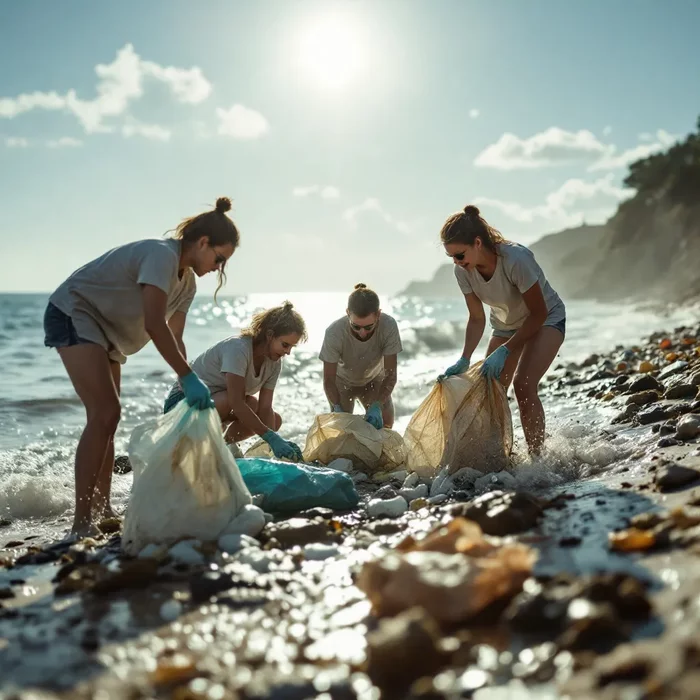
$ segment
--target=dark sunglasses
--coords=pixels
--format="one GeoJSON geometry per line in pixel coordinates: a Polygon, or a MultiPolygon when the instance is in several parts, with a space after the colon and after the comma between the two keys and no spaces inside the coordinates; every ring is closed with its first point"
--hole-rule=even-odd
{"type": "Polygon", "coordinates": [[[453,259],[453,260],[461,262],[464,260],[465,254],[466,253],[458,253],[453,255],[447,254],[447,255],[453,259]]]}
{"type": "Polygon", "coordinates": [[[218,265],[222,265],[226,263],[226,257],[220,253],[215,252],[215,264],[218,265]]]}
{"type": "Polygon", "coordinates": [[[370,331],[375,327],[376,323],[377,322],[366,325],[359,325],[354,323],[350,321],[351,328],[356,331],[358,331],[363,330],[368,332],[370,331]]]}

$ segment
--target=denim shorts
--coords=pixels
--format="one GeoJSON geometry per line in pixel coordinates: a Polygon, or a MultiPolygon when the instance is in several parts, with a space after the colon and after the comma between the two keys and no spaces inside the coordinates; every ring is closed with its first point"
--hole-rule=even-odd
{"type": "Polygon", "coordinates": [[[53,304],[49,302],[45,312],[43,324],[44,324],[45,338],[44,342],[45,346],[55,348],[61,348],[84,344],[94,343],[79,336],[70,317],[53,304]]]}
{"type": "Polygon", "coordinates": [[[184,393],[179,385],[180,384],[175,384],[171,389],[168,395],[165,400],[163,408],[163,413],[166,414],[170,412],[177,404],[185,398],[184,393]]]}
{"type": "MultiPolygon", "coordinates": [[[[552,327],[560,331],[565,338],[566,332],[566,318],[554,323],[549,323],[545,320],[544,327],[552,327]]],[[[510,330],[504,330],[492,329],[492,337],[506,338],[510,338],[516,333],[518,329],[510,330]]]]}

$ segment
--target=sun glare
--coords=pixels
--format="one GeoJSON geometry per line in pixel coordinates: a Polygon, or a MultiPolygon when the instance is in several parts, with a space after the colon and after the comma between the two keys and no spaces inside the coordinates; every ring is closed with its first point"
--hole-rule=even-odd
{"type": "Polygon", "coordinates": [[[358,79],[367,66],[368,56],[367,48],[362,29],[354,18],[347,15],[335,14],[315,18],[302,30],[299,43],[299,57],[302,71],[308,79],[324,89],[333,90],[342,89],[358,79]]]}

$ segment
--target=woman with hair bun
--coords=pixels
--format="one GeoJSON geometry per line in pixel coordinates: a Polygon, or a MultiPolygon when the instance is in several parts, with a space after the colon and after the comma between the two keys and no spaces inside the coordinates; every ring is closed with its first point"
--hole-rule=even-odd
{"type": "Polygon", "coordinates": [[[565,338],[566,310],[560,297],[552,288],[530,250],[524,246],[508,241],[482,218],[477,206],[467,205],[464,210],[448,217],[439,234],[445,250],[455,264],[454,272],[469,310],[464,349],[461,358],[438,378],[464,373],[469,366],[472,355],[483,335],[485,327],[484,303],[490,307],[490,322],[492,333],[482,371],[485,376],[499,379],[506,388],[513,382],[525,438],[531,454],[540,454],[545,438],[545,415],[538,393],[539,382],[555,358],[565,338]]]}
{"type": "Polygon", "coordinates": [[[359,400],[365,409],[365,420],[379,430],[383,427],[392,428],[394,421],[394,408],[391,396],[397,381],[397,356],[402,347],[398,326],[394,318],[381,311],[378,294],[360,282],[349,296],[346,315],[333,323],[327,328],[320,356],[324,364],[323,384],[325,393],[333,412],[345,412],[352,413],[355,400],[359,400]]]}
{"type": "Polygon", "coordinates": [[[98,533],[93,520],[114,515],[110,502],[111,480],[114,458],[113,440],[121,415],[120,392],[121,364],[152,340],[163,358],[178,376],[189,404],[204,410],[212,405],[210,392],[188,364],[183,339],[186,316],[196,291],[195,277],[217,271],[220,288],[225,280],[225,265],[239,244],[239,230],[226,214],[231,208],[231,200],[221,196],[212,210],[186,219],[179,224],[171,238],[139,240],[113,249],[77,270],[51,295],[44,317],[45,346],[56,348],[76,391],[86,410],[87,423],[79,442],[75,459],[75,491],[76,503],[72,533],[81,536],[98,533]]]}
{"type": "MultiPolygon", "coordinates": [[[[274,390],[282,368],[282,360],[299,342],[307,339],[305,321],[287,300],[280,306],[261,311],[253,317],[251,324],[237,336],[232,336],[215,344],[194,360],[192,367],[211,392],[213,400],[222,422],[226,427],[225,440],[234,443],[257,434],[270,445],[275,456],[296,461],[302,461],[301,449],[294,443],[283,439],[278,433],[283,420],[273,409],[274,390]]],[[[164,414],[168,412],[186,396],[180,385],[176,382],[165,401],[164,414]]]]}

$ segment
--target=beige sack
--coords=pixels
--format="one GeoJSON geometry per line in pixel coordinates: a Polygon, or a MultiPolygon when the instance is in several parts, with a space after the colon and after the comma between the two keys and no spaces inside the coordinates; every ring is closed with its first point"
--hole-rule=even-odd
{"type": "Polygon", "coordinates": [[[394,431],[387,429],[377,430],[360,416],[347,413],[331,413],[316,416],[307,436],[303,455],[306,462],[317,461],[327,465],[336,458],[346,458],[351,460],[356,468],[367,473],[393,470],[403,466],[405,459],[405,448],[402,437],[394,431]]]}

